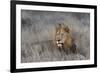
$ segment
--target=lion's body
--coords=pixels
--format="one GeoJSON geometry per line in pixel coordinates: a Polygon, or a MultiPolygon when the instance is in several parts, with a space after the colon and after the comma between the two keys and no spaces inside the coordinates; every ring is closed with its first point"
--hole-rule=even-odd
{"type": "Polygon", "coordinates": [[[73,40],[71,32],[68,26],[62,25],[61,24],[56,28],[55,39],[55,43],[58,48],[70,49],[74,50],[76,50],[76,45],[75,44],[73,40]],[[74,49],[74,48],[75,48],[75,49],[74,49]]]}

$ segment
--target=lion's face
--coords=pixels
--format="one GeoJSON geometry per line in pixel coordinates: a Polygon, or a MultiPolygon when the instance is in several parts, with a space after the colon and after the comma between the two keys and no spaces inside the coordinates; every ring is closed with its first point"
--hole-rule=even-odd
{"type": "Polygon", "coordinates": [[[56,29],[56,38],[55,36],[57,46],[59,47],[63,47],[64,44],[67,38],[66,36],[68,35],[69,31],[68,25],[66,28],[65,26],[60,24],[56,29]]]}

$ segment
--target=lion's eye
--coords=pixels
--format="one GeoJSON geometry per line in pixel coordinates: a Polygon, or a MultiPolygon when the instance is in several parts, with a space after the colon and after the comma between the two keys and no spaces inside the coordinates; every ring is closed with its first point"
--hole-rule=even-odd
{"type": "Polygon", "coordinates": [[[59,35],[59,31],[55,34],[59,35]]]}
{"type": "Polygon", "coordinates": [[[61,33],[62,36],[65,34],[61,33]]]}

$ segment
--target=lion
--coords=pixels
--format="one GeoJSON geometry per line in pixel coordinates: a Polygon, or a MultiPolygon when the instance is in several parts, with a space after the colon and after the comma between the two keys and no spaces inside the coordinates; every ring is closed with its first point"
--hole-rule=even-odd
{"type": "Polygon", "coordinates": [[[66,26],[63,24],[59,24],[57,28],[56,26],[56,28],[55,32],[56,30],[55,35],[55,44],[57,48],[64,49],[69,49],[74,53],[76,53],[76,45],[72,36],[70,28],[69,28],[67,24],[66,26]]]}

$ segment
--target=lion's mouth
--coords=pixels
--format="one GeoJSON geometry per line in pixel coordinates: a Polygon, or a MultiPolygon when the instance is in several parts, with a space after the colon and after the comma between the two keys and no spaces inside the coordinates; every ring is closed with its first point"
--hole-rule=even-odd
{"type": "Polygon", "coordinates": [[[57,46],[59,47],[63,47],[63,42],[57,41],[57,46]]]}

